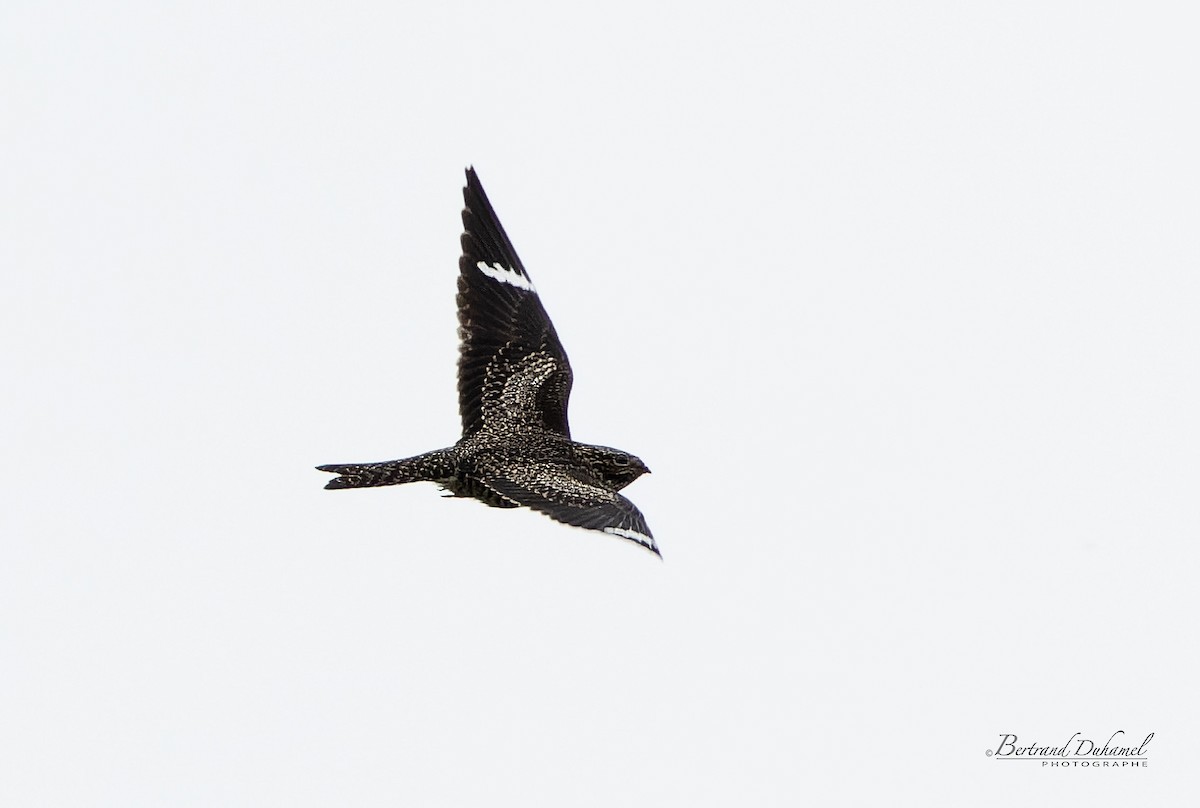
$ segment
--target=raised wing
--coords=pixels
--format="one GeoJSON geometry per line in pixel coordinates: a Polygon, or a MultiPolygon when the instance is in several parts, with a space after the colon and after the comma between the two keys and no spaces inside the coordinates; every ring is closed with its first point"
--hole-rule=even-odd
{"type": "Polygon", "coordinates": [[[560,522],[588,529],[602,531],[631,541],[662,557],[642,514],[634,504],[623,496],[598,484],[585,469],[565,461],[537,461],[478,469],[482,482],[507,499],[543,513],[560,522]]]}
{"type": "Polygon", "coordinates": [[[464,198],[462,248],[457,298],[460,342],[458,389],[464,437],[478,431],[489,421],[506,421],[547,429],[569,437],[567,411],[572,375],[566,353],[528,275],[494,211],[473,168],[467,168],[464,198]]]}

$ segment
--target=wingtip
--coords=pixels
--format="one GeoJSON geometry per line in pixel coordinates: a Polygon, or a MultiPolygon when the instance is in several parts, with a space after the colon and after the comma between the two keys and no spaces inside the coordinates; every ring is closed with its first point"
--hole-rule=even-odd
{"type": "Polygon", "coordinates": [[[656,556],[660,562],[664,560],[661,552],[656,543],[647,544],[639,542],[633,542],[644,550],[656,556]]]}
{"type": "Polygon", "coordinates": [[[654,538],[650,535],[648,529],[645,534],[638,530],[627,528],[609,526],[602,528],[603,532],[625,539],[652,553],[662,559],[661,553],[654,538]]]}

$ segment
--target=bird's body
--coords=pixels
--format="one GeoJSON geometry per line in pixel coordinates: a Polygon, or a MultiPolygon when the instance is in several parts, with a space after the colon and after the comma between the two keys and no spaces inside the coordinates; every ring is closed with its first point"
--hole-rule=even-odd
{"type": "Polygon", "coordinates": [[[617,492],[648,470],[639,458],[619,450],[571,441],[566,411],[573,377],[567,356],[528,276],[488,200],[473,169],[468,168],[457,301],[460,343],[458,392],[464,436],[453,446],[405,459],[376,463],[319,466],[320,470],[339,474],[326,488],[351,488],[433,481],[455,496],[475,498],[493,507],[530,507],[564,523],[621,536],[659,554],[658,548],[638,508],[617,492]]]}

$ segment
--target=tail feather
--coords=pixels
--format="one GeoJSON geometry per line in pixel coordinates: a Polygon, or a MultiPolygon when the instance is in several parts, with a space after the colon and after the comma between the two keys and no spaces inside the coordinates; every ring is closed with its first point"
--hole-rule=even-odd
{"type": "Polygon", "coordinates": [[[325,489],[338,489],[394,485],[420,481],[432,481],[443,480],[453,476],[455,464],[445,451],[437,451],[411,458],[376,463],[354,464],[331,464],[315,467],[319,470],[339,475],[325,485],[325,489]]]}

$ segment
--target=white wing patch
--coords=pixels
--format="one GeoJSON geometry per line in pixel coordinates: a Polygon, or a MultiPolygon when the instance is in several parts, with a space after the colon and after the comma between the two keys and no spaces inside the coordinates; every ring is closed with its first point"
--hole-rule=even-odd
{"type": "Polygon", "coordinates": [[[536,289],[527,277],[498,263],[494,263],[490,265],[480,260],[476,265],[483,274],[493,279],[516,287],[524,290],[536,293],[536,289]]]}
{"type": "Polygon", "coordinates": [[[607,533],[635,541],[643,546],[656,551],[656,545],[654,541],[651,537],[637,531],[630,529],[614,527],[605,527],[602,531],[607,533]]]}

